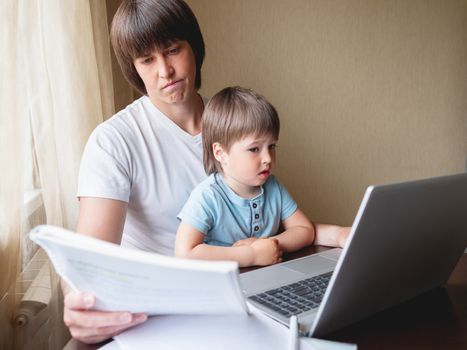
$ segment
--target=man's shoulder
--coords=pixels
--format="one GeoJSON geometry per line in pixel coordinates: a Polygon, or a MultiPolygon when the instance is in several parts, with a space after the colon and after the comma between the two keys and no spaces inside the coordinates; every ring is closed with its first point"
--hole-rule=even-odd
{"type": "Polygon", "coordinates": [[[145,106],[147,102],[147,96],[142,96],[142,97],[134,101],[121,110],[99,125],[99,127],[103,128],[107,128],[111,127],[118,128],[124,125],[128,125],[137,122],[147,114],[145,106]]]}
{"type": "Polygon", "coordinates": [[[145,133],[152,128],[151,117],[147,107],[148,100],[147,96],[142,96],[142,97],[134,101],[123,109],[112,116],[97,126],[93,132],[93,137],[105,139],[106,138],[113,138],[117,136],[120,136],[122,140],[130,140],[145,133]]]}

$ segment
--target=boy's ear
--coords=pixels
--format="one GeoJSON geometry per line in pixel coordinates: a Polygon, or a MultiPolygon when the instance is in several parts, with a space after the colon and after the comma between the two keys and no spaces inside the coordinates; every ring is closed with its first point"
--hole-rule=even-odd
{"type": "Polygon", "coordinates": [[[219,142],[215,142],[212,146],[213,152],[215,158],[218,162],[223,163],[224,159],[224,150],[222,146],[219,142]]]}

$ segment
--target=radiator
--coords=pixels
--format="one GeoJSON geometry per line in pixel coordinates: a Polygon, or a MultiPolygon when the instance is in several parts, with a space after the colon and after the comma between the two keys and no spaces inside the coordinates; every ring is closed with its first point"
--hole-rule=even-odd
{"type": "Polygon", "coordinates": [[[47,325],[51,316],[50,311],[48,307],[51,299],[52,290],[49,261],[42,249],[39,249],[30,262],[19,277],[17,282],[16,305],[15,311],[13,315],[13,324],[15,336],[15,344],[14,348],[18,350],[37,349],[47,349],[48,340],[46,333],[48,329],[47,325]]]}

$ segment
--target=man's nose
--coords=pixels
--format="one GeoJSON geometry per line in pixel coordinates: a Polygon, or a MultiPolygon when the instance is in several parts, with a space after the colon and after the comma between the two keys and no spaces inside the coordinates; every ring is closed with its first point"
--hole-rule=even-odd
{"type": "Polygon", "coordinates": [[[158,63],[159,75],[162,78],[167,78],[171,77],[174,71],[173,67],[167,59],[160,59],[158,63]]]}

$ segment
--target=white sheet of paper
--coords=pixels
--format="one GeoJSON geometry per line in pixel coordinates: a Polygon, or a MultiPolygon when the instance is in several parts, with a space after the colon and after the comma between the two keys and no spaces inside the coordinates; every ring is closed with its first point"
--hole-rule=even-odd
{"type": "Polygon", "coordinates": [[[151,318],[143,324],[114,338],[122,350],[130,349],[185,350],[199,349],[208,350],[237,350],[258,349],[279,350],[287,349],[289,342],[287,329],[279,324],[275,327],[264,322],[259,318],[251,315],[187,316],[173,315],[169,316],[156,316],[151,318]]]}
{"type": "Polygon", "coordinates": [[[58,227],[44,225],[35,228],[30,234],[31,239],[43,247],[49,256],[57,272],[74,290],[90,292],[96,296],[96,310],[143,312],[149,315],[180,314],[224,314],[229,313],[246,314],[247,309],[238,278],[238,264],[234,262],[220,262],[187,260],[124,248],[117,245],[74,233],[58,227]]]}
{"type": "MultiPolygon", "coordinates": [[[[171,349],[184,350],[192,349],[215,350],[255,350],[259,349],[278,350],[288,349],[291,343],[290,339],[291,335],[288,328],[266,316],[257,310],[252,310],[252,315],[186,316],[177,315],[165,316],[154,316],[144,323],[119,335],[114,338],[122,350],[133,349],[144,350],[148,349],[167,350],[171,349]]],[[[352,350],[357,349],[356,345],[300,337],[299,345],[301,350],[352,350]]]]}

